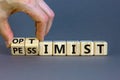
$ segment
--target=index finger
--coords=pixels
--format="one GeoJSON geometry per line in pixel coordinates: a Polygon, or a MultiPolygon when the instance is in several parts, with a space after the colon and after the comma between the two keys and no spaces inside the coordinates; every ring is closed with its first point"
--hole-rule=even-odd
{"type": "Polygon", "coordinates": [[[43,41],[44,39],[46,29],[48,18],[47,16],[39,7],[35,6],[31,5],[33,6],[26,6],[21,8],[20,11],[22,11],[32,17],[33,21],[34,20],[36,24],[36,36],[39,40],[43,41]]]}

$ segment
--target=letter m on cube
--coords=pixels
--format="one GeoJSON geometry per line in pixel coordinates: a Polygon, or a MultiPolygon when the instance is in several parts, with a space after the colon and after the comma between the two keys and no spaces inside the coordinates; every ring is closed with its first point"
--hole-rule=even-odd
{"type": "Polygon", "coordinates": [[[62,55],[66,55],[66,41],[54,41],[53,44],[53,55],[60,55],[58,56],[62,55]]]}

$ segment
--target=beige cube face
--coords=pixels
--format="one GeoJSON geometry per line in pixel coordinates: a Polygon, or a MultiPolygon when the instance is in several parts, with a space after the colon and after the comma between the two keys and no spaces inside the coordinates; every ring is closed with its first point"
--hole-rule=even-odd
{"type": "Polygon", "coordinates": [[[14,38],[11,44],[11,51],[12,55],[19,55],[17,56],[21,55],[25,55],[25,47],[24,46],[25,42],[25,38],[14,38]]]}
{"type": "Polygon", "coordinates": [[[67,55],[70,56],[74,55],[75,57],[75,55],[78,56],[80,55],[80,42],[78,41],[67,41],[67,55]]]}
{"type": "Polygon", "coordinates": [[[66,41],[54,41],[53,44],[53,55],[60,56],[64,55],[63,56],[67,55],[66,52],[67,54],[66,50],[67,52],[66,48],[67,44],[66,46],[66,41]]]}
{"type": "Polygon", "coordinates": [[[39,50],[39,55],[43,55],[41,56],[47,55],[51,55],[52,57],[52,41],[43,41],[45,42],[40,42],[39,44],[39,48],[40,52],[39,50]]]}
{"type": "Polygon", "coordinates": [[[87,56],[88,55],[89,56],[94,54],[94,45],[92,41],[82,41],[80,42],[81,48],[81,55],[83,56],[87,56]]]}
{"type": "Polygon", "coordinates": [[[94,55],[107,55],[108,45],[109,44],[105,41],[95,41],[94,44],[94,55]]]}
{"type": "Polygon", "coordinates": [[[39,49],[39,40],[36,38],[26,38],[25,45],[26,56],[27,55],[32,55],[30,56],[38,55],[39,49]]]}

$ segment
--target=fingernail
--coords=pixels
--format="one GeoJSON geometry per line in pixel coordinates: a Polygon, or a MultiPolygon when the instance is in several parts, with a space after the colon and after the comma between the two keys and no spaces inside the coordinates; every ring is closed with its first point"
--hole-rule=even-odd
{"type": "Polygon", "coordinates": [[[38,40],[43,41],[44,41],[44,37],[37,37],[38,40]]]}
{"type": "Polygon", "coordinates": [[[5,44],[6,42],[6,47],[9,48],[11,47],[11,41],[6,41],[5,44]]]}

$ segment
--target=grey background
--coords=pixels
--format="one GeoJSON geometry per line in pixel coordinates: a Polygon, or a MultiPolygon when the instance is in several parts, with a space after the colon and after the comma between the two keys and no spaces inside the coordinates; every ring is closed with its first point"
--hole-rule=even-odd
{"type": "MultiPolygon", "coordinates": [[[[108,42],[109,44],[109,50],[108,56],[79,57],[55,57],[25,56],[11,56],[10,54],[10,50],[6,48],[3,40],[0,36],[0,80],[81,80],[113,80],[119,80],[120,78],[120,57],[119,59],[120,53],[119,54],[120,49],[119,45],[120,37],[119,38],[120,30],[120,1],[118,0],[46,0],[46,1],[51,8],[55,11],[56,15],[53,25],[50,32],[49,33],[46,37],[45,40],[94,40],[92,41],[99,40],[104,40],[108,42]]],[[[9,21],[13,31],[14,31],[15,37],[32,37],[36,36],[34,34],[35,30],[34,23],[31,18],[27,15],[23,13],[16,13],[9,18],[9,21]]]]}

